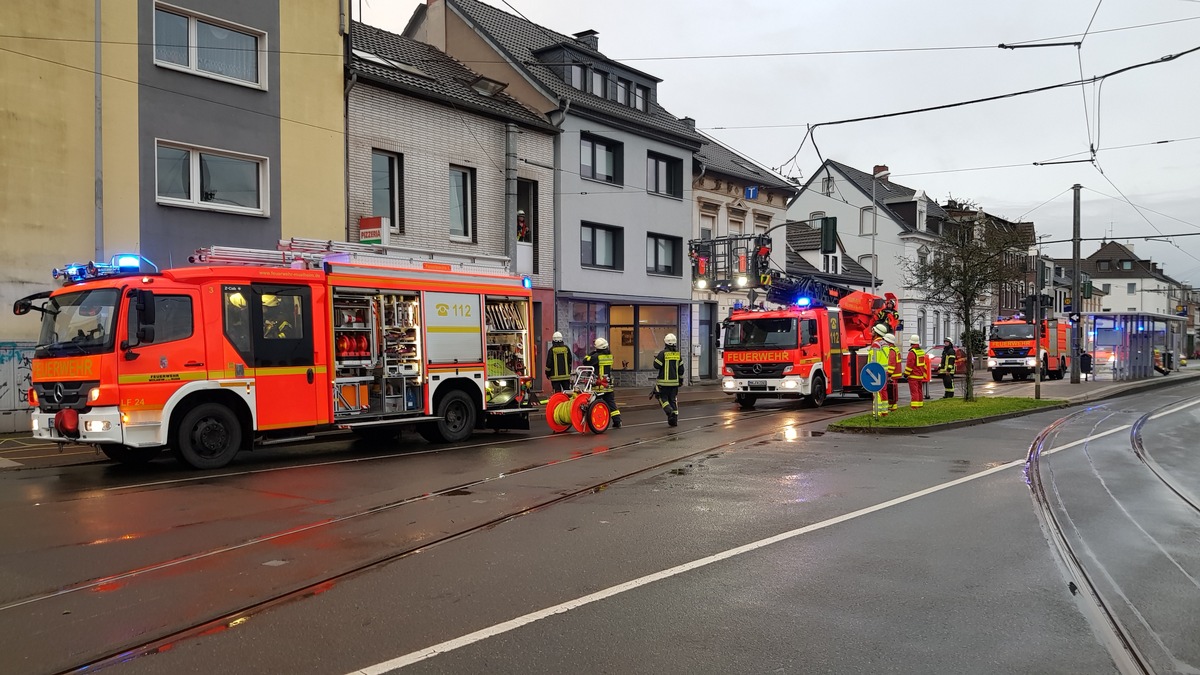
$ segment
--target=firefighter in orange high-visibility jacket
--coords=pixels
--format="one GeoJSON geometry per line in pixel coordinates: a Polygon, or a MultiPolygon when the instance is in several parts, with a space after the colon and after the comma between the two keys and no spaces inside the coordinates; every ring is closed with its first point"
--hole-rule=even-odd
{"type": "Polygon", "coordinates": [[[901,362],[899,349],[896,345],[896,339],[894,334],[888,332],[884,337],[887,359],[888,379],[886,387],[888,410],[893,411],[898,408],[898,379],[901,375],[903,369],[901,362]]]}
{"type": "Polygon", "coordinates": [[[923,388],[925,383],[931,379],[928,355],[920,347],[920,339],[916,334],[910,337],[910,348],[907,356],[906,363],[903,373],[908,382],[910,393],[910,407],[915,409],[923,407],[923,388]]]}

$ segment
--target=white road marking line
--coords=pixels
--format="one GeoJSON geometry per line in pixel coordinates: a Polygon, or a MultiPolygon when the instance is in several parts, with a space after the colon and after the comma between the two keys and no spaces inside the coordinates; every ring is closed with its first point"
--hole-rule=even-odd
{"type": "Polygon", "coordinates": [[[1150,417],[1151,420],[1155,420],[1167,415],[1184,410],[1195,405],[1200,404],[1200,398],[1187,403],[1183,404],[1156,414],[1150,417]]]}
{"type": "MultiPolygon", "coordinates": [[[[554,615],[561,614],[640,587],[730,558],[898,505],[1005,470],[1024,465],[1025,459],[1012,461],[983,471],[820,522],[792,530],[654,573],[540,610],[383,662],[354,671],[347,675],[381,675],[516,629],[554,615]]],[[[1132,425],[1124,425],[1049,450],[1046,454],[1063,450],[1128,429],[1132,425]]]]}
{"type": "Polygon", "coordinates": [[[20,463],[4,458],[0,458],[0,468],[8,468],[24,466],[20,463]]]}

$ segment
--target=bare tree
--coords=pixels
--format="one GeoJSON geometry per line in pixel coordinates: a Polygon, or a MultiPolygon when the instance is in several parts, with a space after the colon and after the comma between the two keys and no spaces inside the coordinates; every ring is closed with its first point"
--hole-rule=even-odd
{"type": "MultiPolygon", "coordinates": [[[[906,285],[924,290],[924,303],[940,307],[957,318],[968,332],[980,319],[989,314],[997,293],[1002,289],[1017,284],[1024,279],[1026,267],[1026,251],[1029,245],[1029,229],[972,208],[944,223],[942,237],[929,245],[929,255],[920,260],[905,259],[901,264],[906,285]]],[[[975,400],[973,387],[974,367],[970,340],[965,340],[962,346],[966,353],[965,400],[975,400]]]]}

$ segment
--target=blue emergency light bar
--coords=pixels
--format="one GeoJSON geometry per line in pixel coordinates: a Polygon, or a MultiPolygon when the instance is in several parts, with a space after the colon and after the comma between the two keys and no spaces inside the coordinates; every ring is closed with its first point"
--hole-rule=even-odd
{"type": "Polygon", "coordinates": [[[64,283],[68,284],[106,277],[136,274],[140,272],[143,263],[152,268],[155,273],[159,271],[157,266],[147,259],[137,254],[116,254],[107,262],[70,263],[61,268],[52,270],[52,279],[63,279],[64,283]]]}
{"type": "Polygon", "coordinates": [[[522,284],[524,288],[529,289],[533,289],[533,279],[529,276],[524,276],[522,280],[522,284]]]}
{"type": "Polygon", "coordinates": [[[811,306],[812,302],[811,298],[805,297],[798,297],[795,303],[798,306],[802,307],[806,307],[811,306]]]}

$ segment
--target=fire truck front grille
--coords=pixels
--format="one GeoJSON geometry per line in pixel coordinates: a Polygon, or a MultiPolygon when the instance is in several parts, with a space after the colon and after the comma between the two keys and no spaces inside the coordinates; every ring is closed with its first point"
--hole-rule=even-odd
{"type": "Polygon", "coordinates": [[[736,377],[751,378],[777,378],[782,377],[784,368],[790,364],[782,363],[769,363],[767,364],[735,364],[730,366],[733,372],[736,377]]]}
{"type": "Polygon", "coordinates": [[[38,383],[34,385],[38,398],[39,406],[43,411],[51,412],[69,408],[80,410],[88,407],[87,397],[90,390],[95,387],[99,386],[99,381],[67,381],[63,382],[56,382],[38,383]]]}
{"type": "Polygon", "coordinates": [[[1009,348],[997,348],[993,350],[996,358],[1011,358],[1028,356],[1029,348],[1025,347],[1011,347],[1009,348]]]}

